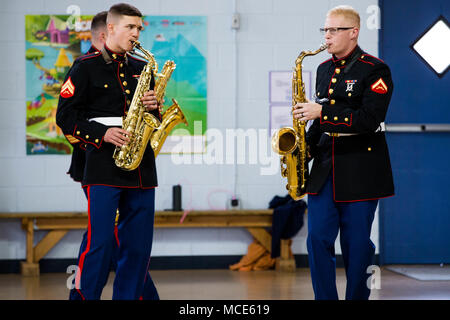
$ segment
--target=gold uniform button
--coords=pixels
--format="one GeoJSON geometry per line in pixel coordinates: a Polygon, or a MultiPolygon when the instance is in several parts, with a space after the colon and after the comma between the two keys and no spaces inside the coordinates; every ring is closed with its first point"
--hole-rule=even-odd
{"type": "Polygon", "coordinates": [[[329,118],[326,116],[324,116],[323,119],[326,120],[329,118]]]}
{"type": "Polygon", "coordinates": [[[338,68],[336,68],[335,71],[336,74],[339,74],[340,73],[340,69],[338,68]]]}
{"type": "Polygon", "coordinates": [[[346,118],[344,120],[345,122],[349,122],[347,121],[350,119],[346,118]]]}
{"type": "Polygon", "coordinates": [[[108,84],[106,84],[105,83],[104,88],[108,88],[108,84]]]}
{"type": "Polygon", "coordinates": [[[113,59],[117,59],[117,55],[116,54],[112,54],[113,59]]]}
{"type": "Polygon", "coordinates": [[[342,60],[341,63],[341,65],[344,65],[345,64],[345,60],[342,60]]]}
{"type": "Polygon", "coordinates": [[[80,131],[77,131],[76,134],[79,135],[80,135],[80,131]]]}
{"type": "Polygon", "coordinates": [[[123,63],[120,63],[120,67],[123,67],[123,63]]]}
{"type": "Polygon", "coordinates": [[[122,73],[121,72],[120,77],[124,77],[124,74],[122,73]]]}
{"type": "Polygon", "coordinates": [[[98,143],[99,141],[99,139],[95,139],[95,143],[98,143]]]}
{"type": "Polygon", "coordinates": [[[353,95],[350,93],[348,93],[348,96],[351,97],[353,95]]]}
{"type": "Polygon", "coordinates": [[[338,119],[338,117],[334,117],[334,121],[337,121],[338,119]]]}
{"type": "Polygon", "coordinates": [[[370,146],[368,149],[368,151],[371,151],[372,150],[370,146]]]}
{"type": "Polygon", "coordinates": [[[330,102],[331,105],[334,105],[335,104],[335,100],[333,98],[330,102]]]}
{"type": "Polygon", "coordinates": [[[320,92],[317,92],[317,97],[321,96],[320,95],[320,92]]]}
{"type": "Polygon", "coordinates": [[[364,57],[364,55],[362,55],[361,58],[362,60],[364,57]]]}
{"type": "Polygon", "coordinates": [[[127,100],[127,104],[129,105],[130,104],[130,100],[127,100]]]}
{"type": "Polygon", "coordinates": [[[332,83],[336,83],[337,81],[337,79],[336,78],[332,78],[332,83]]]}
{"type": "Polygon", "coordinates": [[[127,86],[127,82],[125,81],[123,81],[123,86],[127,86]]]}
{"type": "Polygon", "coordinates": [[[89,139],[89,135],[86,135],[85,138],[88,139],[89,139]]]}
{"type": "Polygon", "coordinates": [[[128,94],[130,94],[130,90],[129,91],[128,89],[124,91],[128,94]]]}
{"type": "Polygon", "coordinates": [[[329,90],[329,94],[332,94],[334,90],[331,88],[329,90]]]}

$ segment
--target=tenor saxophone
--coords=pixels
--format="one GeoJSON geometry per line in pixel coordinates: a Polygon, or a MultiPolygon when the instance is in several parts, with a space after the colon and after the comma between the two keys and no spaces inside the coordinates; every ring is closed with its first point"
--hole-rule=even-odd
{"type": "MultiPolygon", "coordinates": [[[[304,197],[306,193],[306,185],[308,178],[307,153],[306,134],[306,121],[301,121],[298,119],[293,118],[293,127],[284,127],[276,131],[272,137],[272,149],[280,155],[281,175],[287,178],[288,182],[286,188],[289,194],[293,200],[298,200],[304,197]]],[[[315,51],[302,51],[297,58],[295,62],[295,68],[293,73],[292,88],[292,104],[293,108],[298,103],[307,102],[304,87],[304,83],[302,80],[302,61],[306,56],[315,55],[326,49],[328,45],[324,44],[315,51]]]]}

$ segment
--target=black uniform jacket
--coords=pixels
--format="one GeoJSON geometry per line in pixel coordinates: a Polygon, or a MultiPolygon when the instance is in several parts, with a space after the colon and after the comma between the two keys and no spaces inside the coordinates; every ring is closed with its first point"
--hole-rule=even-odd
{"type": "MultiPolygon", "coordinates": [[[[85,154],[86,144],[78,139],[78,142],[74,142],[73,138],[71,144],[72,142],[73,149],[72,153],[70,166],[68,172],[67,172],[74,181],[81,182],[83,178],[85,163],[85,154]]],[[[97,52],[98,54],[99,50],[96,47],[92,45],[85,55],[88,55],[97,52]]],[[[71,139],[70,135],[66,138],[71,139]]],[[[81,58],[85,56],[83,55],[81,58]]]]}
{"type": "Polygon", "coordinates": [[[318,99],[329,99],[325,102],[319,102],[323,106],[320,118],[315,120],[309,129],[306,136],[311,155],[314,159],[307,187],[308,194],[317,194],[331,172],[333,181],[333,196],[335,201],[360,201],[388,197],[394,195],[394,187],[389,155],[384,133],[381,129],[380,123],[384,122],[393,89],[393,84],[389,67],[382,61],[364,52],[358,46],[346,57],[338,59],[334,56],[320,65],[317,70],[316,85],[316,95],[318,99]],[[357,135],[345,136],[331,136],[325,133],[355,133],[357,135]]]}
{"type": "MultiPolygon", "coordinates": [[[[125,171],[116,166],[112,157],[115,149],[113,144],[104,142],[104,135],[109,127],[96,121],[89,121],[89,119],[100,117],[120,117],[125,116],[133,97],[138,81],[141,72],[146,63],[127,54],[125,55],[113,52],[105,45],[104,49],[83,56],[76,60],[67,75],[61,90],[56,117],[57,124],[62,130],[68,140],[73,144],[81,143],[85,150],[86,158],[82,181],[82,185],[102,185],[124,187],[136,187],[149,188],[157,186],[157,180],[154,153],[149,143],[139,167],[132,171],[125,171]]],[[[153,114],[160,119],[159,111],[154,109],[153,114]]],[[[154,85],[154,79],[152,79],[151,89],[154,85]]]]}

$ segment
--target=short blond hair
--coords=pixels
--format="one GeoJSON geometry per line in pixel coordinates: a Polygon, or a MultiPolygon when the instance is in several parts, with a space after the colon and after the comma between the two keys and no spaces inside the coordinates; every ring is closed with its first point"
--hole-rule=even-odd
{"type": "Polygon", "coordinates": [[[354,27],[360,28],[360,17],[358,12],[352,7],[348,5],[340,5],[328,11],[327,16],[327,17],[331,15],[339,15],[343,16],[354,23],[354,27]]]}

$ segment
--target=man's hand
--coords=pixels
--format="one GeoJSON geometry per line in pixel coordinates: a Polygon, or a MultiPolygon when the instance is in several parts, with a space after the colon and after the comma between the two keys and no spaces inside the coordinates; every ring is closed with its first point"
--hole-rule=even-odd
{"type": "Polygon", "coordinates": [[[156,109],[159,107],[158,104],[155,94],[153,90],[152,90],[145,92],[142,98],[141,99],[144,105],[146,106],[148,112],[156,109]]]}
{"type": "Polygon", "coordinates": [[[302,121],[311,120],[313,120],[321,117],[322,105],[307,100],[307,102],[305,103],[297,103],[293,108],[293,117],[302,121]]]}
{"type": "Polygon", "coordinates": [[[106,132],[104,137],[104,141],[110,143],[114,144],[116,146],[121,147],[126,144],[130,142],[129,136],[131,136],[130,132],[127,131],[121,128],[114,127],[110,127],[106,132]]]}

